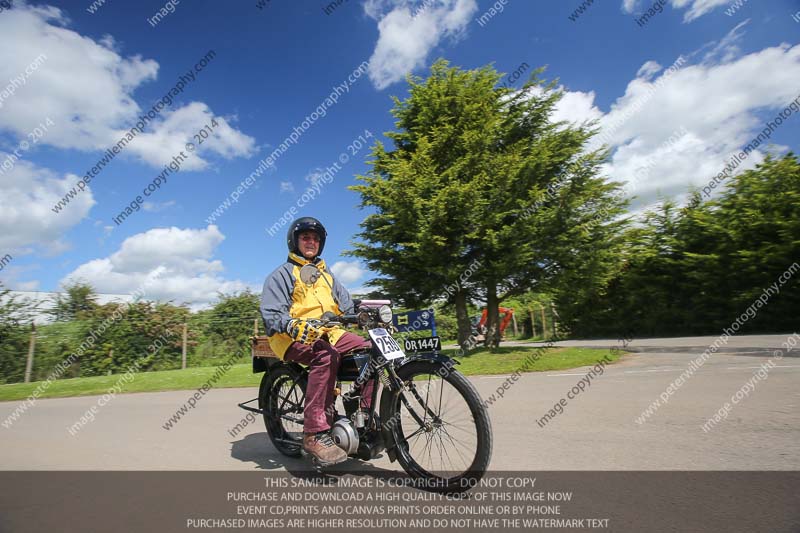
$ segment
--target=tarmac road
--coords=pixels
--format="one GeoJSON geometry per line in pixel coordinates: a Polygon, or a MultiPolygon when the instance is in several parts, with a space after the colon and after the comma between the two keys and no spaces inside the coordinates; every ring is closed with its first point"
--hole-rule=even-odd
{"type": "MultiPolygon", "coordinates": [[[[605,368],[579,396],[568,400],[562,412],[541,428],[536,422],[583,378],[590,369],[525,374],[489,407],[495,438],[491,470],[800,470],[800,370],[799,347],[782,359],[771,359],[775,366],[761,379],[752,379],[788,335],[745,337],[715,354],[689,378],[643,424],[635,421],[689,365],[714,338],[660,339],[634,342],[633,349],[647,348],[605,368]],[[700,427],[749,381],[753,390],[732,407],[727,417],[706,433],[700,427]]],[[[260,417],[233,438],[228,431],[247,415],[235,405],[256,396],[259,375],[253,377],[253,388],[211,390],[169,431],[162,426],[191,395],[191,391],[119,395],[97,411],[96,419],[72,436],[68,430],[99,398],[91,397],[41,400],[9,428],[0,427],[0,470],[308,470],[306,460],[285,458],[270,445],[260,417]]],[[[489,398],[507,376],[483,376],[470,378],[483,398],[489,398]]],[[[400,470],[384,456],[369,463],[352,460],[335,468],[400,470]]],[[[0,402],[0,420],[5,420],[19,402],[0,402]]],[[[614,346],[617,341],[582,341],[589,346],[614,346]]]]}

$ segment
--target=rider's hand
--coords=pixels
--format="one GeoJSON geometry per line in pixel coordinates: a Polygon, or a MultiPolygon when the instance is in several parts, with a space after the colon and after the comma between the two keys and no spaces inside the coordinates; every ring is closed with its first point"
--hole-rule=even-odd
{"type": "Polygon", "coordinates": [[[292,339],[303,344],[311,345],[318,339],[322,332],[319,328],[302,319],[291,319],[288,324],[286,331],[292,339]]]}

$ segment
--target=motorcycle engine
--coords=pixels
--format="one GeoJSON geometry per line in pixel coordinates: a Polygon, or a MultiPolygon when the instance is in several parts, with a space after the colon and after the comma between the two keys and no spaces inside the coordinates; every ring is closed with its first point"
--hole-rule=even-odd
{"type": "Polygon", "coordinates": [[[359,437],[354,427],[347,418],[342,417],[336,421],[331,429],[330,434],[334,443],[345,451],[349,456],[357,452],[359,444],[359,437]]]}

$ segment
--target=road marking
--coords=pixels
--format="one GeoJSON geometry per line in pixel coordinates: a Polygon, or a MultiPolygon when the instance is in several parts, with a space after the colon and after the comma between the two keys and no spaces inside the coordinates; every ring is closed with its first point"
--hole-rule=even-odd
{"type": "MultiPolygon", "coordinates": [[[[800,365],[773,365],[775,366],[769,367],[770,368],[800,368],[800,365]]],[[[759,369],[763,367],[761,366],[752,366],[748,367],[728,367],[728,369],[759,369]]]]}
{"type": "Polygon", "coordinates": [[[664,372],[681,372],[684,370],[682,369],[653,369],[651,370],[638,370],[624,371],[624,373],[643,373],[664,372]]]}

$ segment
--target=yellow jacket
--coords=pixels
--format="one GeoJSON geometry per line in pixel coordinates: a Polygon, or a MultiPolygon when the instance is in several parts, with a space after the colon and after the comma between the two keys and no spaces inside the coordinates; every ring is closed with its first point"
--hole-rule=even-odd
{"type": "MultiPolygon", "coordinates": [[[[294,340],[285,332],[288,322],[293,318],[320,318],[325,312],[330,311],[337,315],[353,311],[353,302],[347,290],[327,270],[325,262],[320,258],[310,261],[294,253],[290,253],[286,262],[270,274],[265,280],[261,300],[261,312],[265,325],[271,348],[276,355],[282,359],[286,351],[294,340]],[[300,278],[300,269],[307,264],[314,264],[322,275],[312,284],[303,283],[300,278]]],[[[335,344],[346,330],[336,327],[329,330],[328,339],[331,344],[335,344]]]]}

